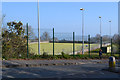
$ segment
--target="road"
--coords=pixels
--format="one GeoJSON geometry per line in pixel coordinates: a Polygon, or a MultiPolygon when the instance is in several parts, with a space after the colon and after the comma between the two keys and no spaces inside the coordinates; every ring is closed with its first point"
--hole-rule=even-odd
{"type": "Polygon", "coordinates": [[[102,70],[103,69],[109,66],[107,65],[109,64],[103,63],[98,63],[100,64],[94,63],[83,63],[85,64],[73,65],[69,65],[53,66],[45,66],[35,67],[31,67],[27,68],[29,67],[17,68],[4,68],[2,69],[3,73],[2,77],[5,78],[120,78],[120,74],[106,71],[102,70]]]}

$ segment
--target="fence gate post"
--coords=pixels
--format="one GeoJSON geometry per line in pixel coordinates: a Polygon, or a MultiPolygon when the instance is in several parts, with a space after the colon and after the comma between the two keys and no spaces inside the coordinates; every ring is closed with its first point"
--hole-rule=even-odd
{"type": "Polygon", "coordinates": [[[53,57],[54,55],[54,27],[53,29],[53,57]]]}
{"type": "Polygon", "coordinates": [[[75,33],[73,31],[73,57],[75,54],[75,33]]]}
{"type": "Polygon", "coordinates": [[[28,57],[29,52],[28,47],[28,37],[29,39],[28,34],[28,22],[26,28],[27,26],[27,59],[28,57]]]}
{"type": "Polygon", "coordinates": [[[111,41],[111,57],[112,55],[112,50],[113,52],[112,47],[112,38],[111,41]]]}
{"type": "Polygon", "coordinates": [[[88,35],[88,46],[89,58],[90,56],[90,35],[88,35]]]}

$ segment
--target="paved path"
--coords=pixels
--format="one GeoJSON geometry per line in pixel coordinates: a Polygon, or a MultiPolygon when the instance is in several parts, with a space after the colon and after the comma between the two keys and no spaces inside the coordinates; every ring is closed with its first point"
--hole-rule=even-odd
{"type": "Polygon", "coordinates": [[[87,63],[87,62],[84,64],[73,65],[69,65],[53,66],[46,66],[34,67],[30,67],[14,68],[4,68],[2,69],[3,73],[2,77],[5,78],[59,78],[59,80],[62,78],[120,78],[120,74],[116,73],[114,73],[102,70],[103,69],[107,67],[109,65],[105,63],[102,64],[102,63],[97,64],[99,63],[87,63]]]}
{"type": "Polygon", "coordinates": [[[36,67],[43,66],[56,65],[76,65],[80,64],[93,63],[107,63],[108,65],[108,59],[98,60],[82,60],[78,59],[80,60],[6,60],[2,61],[2,67],[8,67],[6,68],[15,67],[36,67]]]}
{"type": "Polygon", "coordinates": [[[4,67],[2,69],[2,77],[5,78],[60,78],[58,79],[65,78],[120,78],[120,74],[119,73],[115,73],[103,70],[104,68],[105,70],[108,66],[108,59],[104,59],[100,60],[15,60],[3,61],[3,65],[4,67]],[[12,68],[7,65],[24,65],[22,66],[18,66],[12,67],[12,68]],[[24,66],[27,64],[29,66],[24,66]],[[69,64],[72,63],[74,64],[69,64]],[[36,66],[37,65],[39,66],[36,66]]]}

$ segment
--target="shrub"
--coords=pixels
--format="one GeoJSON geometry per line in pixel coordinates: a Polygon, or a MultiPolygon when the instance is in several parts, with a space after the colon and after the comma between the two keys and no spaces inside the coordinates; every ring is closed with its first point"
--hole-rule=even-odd
{"type": "Polygon", "coordinates": [[[61,53],[63,57],[65,55],[66,54],[62,51],[61,53]]]}
{"type": "Polygon", "coordinates": [[[98,48],[94,50],[91,50],[91,53],[99,53],[100,48],[98,48]]]}
{"type": "Polygon", "coordinates": [[[57,56],[53,56],[53,59],[58,59],[58,57],[57,56]]]}
{"type": "Polygon", "coordinates": [[[26,36],[23,28],[22,27],[23,24],[20,22],[16,23],[18,22],[11,22],[7,23],[7,26],[8,28],[2,31],[3,42],[2,43],[2,56],[3,54],[4,58],[8,59],[6,58],[21,58],[19,57],[23,58],[27,56],[27,36],[26,36]],[[20,55],[22,56],[19,56],[20,55]]]}
{"type": "Polygon", "coordinates": [[[48,55],[48,53],[47,52],[43,52],[43,57],[49,56],[48,55]]]}
{"type": "Polygon", "coordinates": [[[59,59],[63,59],[63,56],[61,55],[56,55],[59,59]]]}
{"type": "Polygon", "coordinates": [[[61,53],[63,58],[67,59],[70,58],[70,55],[66,54],[62,51],[61,53]]]}

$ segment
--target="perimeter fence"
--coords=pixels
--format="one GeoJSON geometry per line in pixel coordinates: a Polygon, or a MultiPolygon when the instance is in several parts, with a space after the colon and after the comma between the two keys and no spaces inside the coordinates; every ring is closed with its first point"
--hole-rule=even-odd
{"type": "Polygon", "coordinates": [[[99,55],[99,50],[101,49],[103,50],[103,54],[106,55],[111,54],[109,55],[116,54],[117,51],[118,53],[118,49],[116,49],[116,44],[114,40],[117,40],[113,38],[109,38],[108,36],[104,36],[100,37],[101,36],[93,37],[89,36],[91,35],[83,36],[79,36],[81,35],[74,33],[76,32],[67,33],[69,32],[56,32],[54,28],[53,29],[41,28],[40,31],[40,54],[39,51],[38,41],[39,39],[38,34],[38,30],[37,28],[33,28],[27,24],[26,26],[19,26],[19,28],[15,28],[16,25],[21,25],[20,21],[19,23],[9,23],[7,29],[3,29],[2,34],[2,49],[3,57],[13,58],[17,56],[18,57],[23,57],[27,58],[31,55],[43,55],[44,53],[50,55],[62,55],[63,53],[69,55],[79,55],[84,54],[82,55],[87,55],[90,57],[94,55],[100,56],[99,55]]]}

